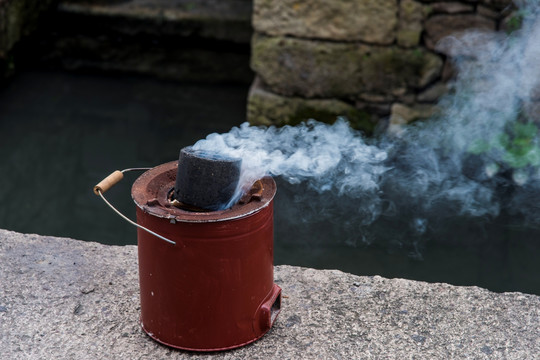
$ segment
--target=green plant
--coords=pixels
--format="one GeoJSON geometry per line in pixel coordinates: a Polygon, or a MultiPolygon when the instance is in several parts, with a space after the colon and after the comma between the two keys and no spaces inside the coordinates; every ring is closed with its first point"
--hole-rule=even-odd
{"type": "Polygon", "coordinates": [[[511,34],[516,31],[521,29],[525,19],[535,15],[530,10],[524,9],[518,9],[511,14],[508,18],[505,25],[505,30],[507,34],[511,34]]]}
{"type": "Polygon", "coordinates": [[[536,167],[540,165],[540,147],[537,136],[539,131],[538,126],[531,122],[522,122],[516,121],[507,127],[505,132],[499,134],[491,139],[475,141],[469,149],[469,153],[477,155],[485,154],[494,160],[500,166],[508,167],[514,169],[521,169],[530,166],[536,167]]]}
{"type": "Polygon", "coordinates": [[[506,26],[506,32],[509,34],[521,28],[523,20],[523,14],[522,14],[518,12],[518,13],[513,14],[507,21],[506,26]]]}

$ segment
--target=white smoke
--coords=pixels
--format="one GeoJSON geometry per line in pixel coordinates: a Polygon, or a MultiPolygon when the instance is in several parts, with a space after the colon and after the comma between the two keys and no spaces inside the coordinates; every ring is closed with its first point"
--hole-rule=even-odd
{"type": "Polygon", "coordinates": [[[292,184],[307,182],[311,188],[319,192],[331,191],[337,195],[346,195],[353,198],[367,192],[377,191],[381,176],[387,169],[383,164],[387,157],[386,152],[375,146],[367,145],[360,133],[350,128],[346,121],[340,120],[330,125],[311,120],[296,127],[286,126],[281,128],[271,127],[267,128],[250,126],[245,123],[225,134],[212,134],[194,145],[195,150],[216,151],[228,156],[242,159],[241,187],[245,189],[250,187],[254,181],[266,175],[280,176],[292,184]]]}
{"type": "Polygon", "coordinates": [[[295,127],[254,127],[244,123],[225,134],[213,134],[193,145],[197,149],[215,151],[243,159],[242,185],[248,188],[254,180],[268,174],[277,177],[282,184],[281,217],[297,222],[321,225],[349,243],[370,242],[375,238],[387,236],[389,242],[418,237],[438,227],[446,219],[449,224],[457,217],[467,216],[480,220],[496,217],[503,211],[509,214],[517,214],[536,224],[540,223],[540,142],[537,134],[540,123],[540,7],[536,1],[522,1],[521,6],[522,28],[509,35],[504,33],[489,34],[473,32],[461,37],[444,39],[441,43],[454,57],[458,76],[452,84],[450,93],[440,101],[438,115],[431,120],[407,126],[398,137],[384,136],[368,140],[359,132],[351,129],[345,120],[338,120],[332,126],[312,120],[295,127]],[[409,232],[398,231],[394,223],[408,223],[409,232]]]}

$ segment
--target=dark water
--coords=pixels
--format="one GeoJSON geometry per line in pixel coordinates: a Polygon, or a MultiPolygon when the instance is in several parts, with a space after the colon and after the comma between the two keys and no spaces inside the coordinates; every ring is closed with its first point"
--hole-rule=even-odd
{"type": "MultiPolygon", "coordinates": [[[[540,263],[537,258],[540,253],[540,229],[532,225],[524,226],[525,222],[517,216],[503,212],[495,218],[462,216],[455,214],[432,214],[423,233],[411,226],[415,211],[390,217],[381,216],[368,226],[358,227],[356,233],[350,229],[354,222],[360,222],[358,215],[335,208],[328,208],[319,204],[333,202],[324,195],[318,195],[313,191],[284,183],[278,179],[278,195],[275,205],[276,223],[276,238],[278,258],[282,262],[318,268],[336,268],[356,274],[377,274],[389,277],[397,277],[435,282],[445,282],[458,285],[475,285],[499,292],[516,291],[540,294],[540,263]],[[303,200],[312,197],[313,202],[303,200]],[[330,217],[325,211],[332,212],[330,217]]],[[[343,196],[342,201],[352,201],[343,196]]],[[[350,204],[346,204],[345,209],[351,209],[350,204]]]]}
{"type": "MultiPolygon", "coordinates": [[[[0,228],[27,233],[60,236],[117,245],[136,244],[136,230],[116,215],[92,192],[92,186],[115,169],[158,165],[177,158],[179,149],[213,132],[225,132],[245,120],[247,88],[240,86],[203,86],[163,82],[145,78],[78,75],[64,73],[28,72],[20,75],[0,90],[0,203],[0,228]]],[[[275,203],[275,263],[300,265],[318,268],[335,268],[362,275],[378,275],[466,285],[475,285],[498,291],[519,291],[540,294],[539,230],[515,226],[502,217],[492,222],[457,218],[443,223],[419,236],[409,232],[406,224],[395,219],[378,221],[370,230],[371,242],[345,240],[341,231],[342,220],[339,213],[331,222],[295,221],[298,212],[307,210],[298,207],[292,199],[305,189],[292,187],[278,180],[278,193],[275,203]]],[[[107,193],[108,199],[129,216],[134,217],[134,207],[130,195],[131,186],[139,173],[127,173],[125,179],[107,193]]],[[[313,202],[325,200],[313,196],[313,202]]]]}
{"type": "MultiPolygon", "coordinates": [[[[190,85],[181,85],[142,78],[106,77],[37,72],[23,73],[0,92],[0,133],[2,137],[0,148],[0,203],[0,227],[21,232],[63,236],[112,244],[136,244],[135,231],[104,205],[103,201],[94,195],[92,189],[97,182],[116,169],[144,166],[155,166],[178,158],[179,150],[211,132],[225,132],[244,121],[247,88],[231,86],[214,87],[190,85]]],[[[131,185],[139,174],[127,173],[125,179],[109,192],[107,197],[121,210],[129,214],[135,213],[130,195],[131,185]]]]}

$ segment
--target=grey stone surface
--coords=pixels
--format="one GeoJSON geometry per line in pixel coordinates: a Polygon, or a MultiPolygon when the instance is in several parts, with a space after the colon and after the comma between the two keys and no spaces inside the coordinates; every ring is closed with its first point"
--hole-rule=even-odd
{"type": "MultiPolygon", "coordinates": [[[[416,103],[437,103],[442,87],[434,88],[434,84],[449,81],[455,74],[450,64],[454,57],[471,57],[469,49],[490,40],[497,28],[516,29],[519,25],[519,17],[506,17],[517,5],[510,0],[420,0],[378,1],[366,0],[344,1],[318,0],[254,0],[253,24],[255,33],[252,43],[251,67],[270,92],[279,97],[295,98],[296,104],[301,98],[314,99],[334,100],[344,101],[380,120],[386,121],[391,105],[397,103],[412,106],[416,103]],[[446,67],[442,60],[443,56],[446,60],[446,67]]],[[[269,106],[258,106],[257,117],[261,119],[275,118],[276,111],[269,106]]],[[[287,113],[290,105],[279,110],[280,122],[286,123],[295,122],[296,112],[287,113]]]]}
{"type": "Polygon", "coordinates": [[[426,14],[425,7],[419,2],[412,0],[402,0],[399,5],[399,18],[397,34],[397,44],[404,47],[413,47],[419,45],[423,28],[423,24],[426,14]]]}
{"type": "Polygon", "coordinates": [[[417,104],[410,106],[399,103],[394,103],[391,108],[391,114],[389,118],[388,131],[391,134],[399,134],[406,129],[402,126],[415,121],[428,119],[435,114],[437,109],[435,105],[417,104]]]}
{"type": "Polygon", "coordinates": [[[466,31],[472,31],[470,30],[493,32],[496,28],[496,22],[477,14],[462,14],[460,15],[434,15],[427,20],[425,24],[425,29],[426,33],[424,38],[427,48],[432,49],[436,49],[438,42],[447,36],[451,36],[459,38],[466,31]]]}
{"type": "MultiPolygon", "coordinates": [[[[513,0],[462,0],[461,2],[465,3],[476,4],[482,4],[493,7],[499,9],[509,6],[512,4],[513,0]]],[[[444,0],[423,0],[423,2],[430,3],[435,3],[444,2],[444,0]]]]}
{"type": "Polygon", "coordinates": [[[253,23],[256,31],[271,35],[284,35],[304,38],[334,40],[361,41],[376,44],[391,44],[395,38],[395,29],[397,22],[398,4],[393,0],[362,0],[348,1],[320,0],[283,0],[279,1],[269,0],[254,0],[253,23]]]}
{"type": "Polygon", "coordinates": [[[486,5],[498,10],[502,10],[503,9],[511,6],[515,2],[512,0],[479,0],[479,3],[486,5]]]}
{"type": "MultiPolygon", "coordinates": [[[[212,354],[215,359],[319,359],[402,358],[435,359],[460,358],[491,359],[535,359],[540,352],[540,297],[519,293],[498,294],[476,287],[459,287],[437,283],[433,284],[407,280],[357,276],[334,270],[318,270],[288,266],[276,266],[275,280],[283,289],[282,311],[272,330],[254,344],[235,350],[212,354]]],[[[0,344],[2,359],[165,359],[208,358],[209,355],[177,351],[158,344],[143,333],[138,324],[139,307],[136,246],[117,247],[62,238],[23,234],[0,230],[0,344]]]]}
{"type": "Polygon", "coordinates": [[[430,5],[430,8],[433,13],[445,13],[449,14],[474,12],[474,5],[460,2],[441,2],[439,3],[434,3],[430,5]]]}
{"type": "Polygon", "coordinates": [[[420,93],[418,95],[416,100],[421,103],[435,103],[442,96],[448,92],[448,85],[443,82],[437,82],[420,93]]]}
{"type": "Polygon", "coordinates": [[[371,117],[367,112],[343,101],[336,99],[307,99],[299,97],[290,97],[278,95],[263,88],[260,81],[257,78],[252,85],[248,96],[247,113],[247,119],[250,124],[255,125],[275,125],[279,126],[288,125],[295,125],[303,121],[311,119],[315,119],[322,122],[331,123],[335,122],[338,117],[345,117],[354,128],[360,129],[370,134],[373,130],[376,119],[371,117]]]}
{"type": "Polygon", "coordinates": [[[292,96],[338,98],[349,97],[364,93],[377,94],[397,97],[411,89],[422,88],[438,77],[442,68],[441,57],[420,48],[412,49],[403,49],[395,47],[382,47],[351,43],[340,43],[324,41],[313,41],[295,38],[255,35],[252,44],[251,66],[270,89],[278,94],[292,96]]]}
{"type": "Polygon", "coordinates": [[[361,75],[358,71],[358,61],[363,54],[355,44],[324,41],[312,41],[298,38],[266,36],[257,34],[253,37],[252,46],[251,67],[271,89],[278,94],[291,96],[296,95],[307,97],[341,97],[356,93],[361,85],[361,75]]]}
{"type": "Polygon", "coordinates": [[[478,5],[477,8],[477,13],[488,18],[496,19],[497,20],[501,17],[501,13],[490,8],[486,6],[480,5],[478,5]]]}

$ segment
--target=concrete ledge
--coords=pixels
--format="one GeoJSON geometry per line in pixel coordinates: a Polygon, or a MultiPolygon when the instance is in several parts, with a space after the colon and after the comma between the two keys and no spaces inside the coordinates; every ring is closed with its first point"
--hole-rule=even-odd
{"type": "MultiPolygon", "coordinates": [[[[357,276],[334,270],[323,271],[289,266],[275,266],[275,281],[284,289],[282,311],[273,329],[260,340],[249,346],[231,351],[213,354],[215,358],[226,359],[338,358],[345,359],[373,357],[382,358],[502,358],[515,359],[534,358],[540,351],[540,297],[518,293],[497,294],[477,287],[462,287],[405,280],[357,276]]],[[[156,359],[205,358],[209,356],[177,351],[158,344],[145,335],[138,325],[139,303],[136,246],[117,247],[68,239],[23,234],[0,230],[0,347],[4,359],[156,359]]]]}

